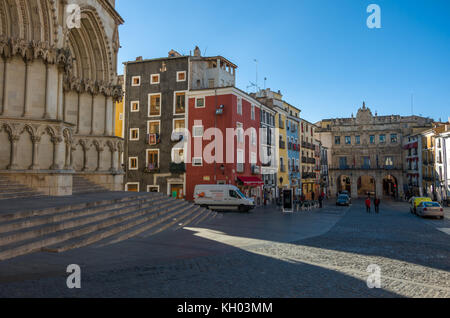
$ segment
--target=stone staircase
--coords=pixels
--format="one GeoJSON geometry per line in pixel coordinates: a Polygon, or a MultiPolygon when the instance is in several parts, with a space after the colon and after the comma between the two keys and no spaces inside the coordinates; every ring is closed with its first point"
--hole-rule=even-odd
{"type": "Polygon", "coordinates": [[[73,195],[85,194],[90,193],[95,193],[108,192],[109,190],[85,178],[78,175],[73,175],[72,191],[73,195]]]}
{"type": "Polygon", "coordinates": [[[184,201],[176,200],[158,193],[150,193],[148,194],[132,195],[117,199],[83,203],[78,199],[76,204],[45,208],[38,210],[20,210],[13,213],[6,213],[0,214],[0,261],[31,253],[42,251],[58,253],[95,244],[95,248],[120,242],[138,236],[147,237],[168,230],[175,230],[190,225],[194,225],[217,215],[213,212],[184,201]]]}
{"type": "Polygon", "coordinates": [[[4,175],[0,175],[0,200],[17,199],[24,198],[39,197],[43,196],[42,194],[37,192],[30,188],[18,183],[11,181],[8,177],[4,175]]]}

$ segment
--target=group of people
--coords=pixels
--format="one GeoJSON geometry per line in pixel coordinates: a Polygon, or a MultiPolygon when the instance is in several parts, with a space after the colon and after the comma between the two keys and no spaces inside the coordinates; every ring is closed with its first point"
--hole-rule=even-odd
{"type": "MultiPolygon", "coordinates": [[[[380,210],[379,210],[381,202],[381,200],[377,197],[375,196],[373,200],[373,204],[375,209],[375,212],[378,214],[380,210]]],[[[365,201],[366,209],[366,211],[367,213],[371,213],[372,199],[371,201],[370,197],[369,195],[365,201]]]]}

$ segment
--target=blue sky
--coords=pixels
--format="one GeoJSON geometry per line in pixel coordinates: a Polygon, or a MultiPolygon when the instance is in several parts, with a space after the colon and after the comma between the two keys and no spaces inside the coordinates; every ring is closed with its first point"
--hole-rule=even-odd
{"type": "Polygon", "coordinates": [[[324,118],[349,117],[366,101],[367,106],[380,115],[411,115],[411,95],[414,95],[414,114],[445,121],[450,115],[450,0],[318,0],[267,1],[237,0],[220,1],[212,0],[178,0],[166,1],[118,0],[115,7],[125,20],[125,24],[120,27],[121,49],[119,55],[119,74],[123,73],[122,61],[134,60],[137,56],[153,58],[166,56],[171,48],[187,55],[197,45],[208,55],[222,55],[238,65],[237,86],[246,91],[250,82],[256,82],[256,64],[253,60],[258,59],[259,86],[264,87],[264,77],[267,77],[266,87],[282,91],[285,100],[301,109],[303,118],[315,122],[324,118]],[[366,24],[367,16],[366,8],[371,2],[381,6],[382,29],[369,29],[366,24]]]}

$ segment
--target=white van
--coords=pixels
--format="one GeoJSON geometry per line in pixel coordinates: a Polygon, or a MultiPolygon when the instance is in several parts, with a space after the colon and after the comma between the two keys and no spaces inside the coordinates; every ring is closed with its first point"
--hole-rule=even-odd
{"type": "Polygon", "coordinates": [[[246,197],[236,186],[230,185],[213,185],[196,185],[194,192],[194,201],[197,205],[214,210],[236,211],[247,212],[255,208],[254,200],[246,197]]]}

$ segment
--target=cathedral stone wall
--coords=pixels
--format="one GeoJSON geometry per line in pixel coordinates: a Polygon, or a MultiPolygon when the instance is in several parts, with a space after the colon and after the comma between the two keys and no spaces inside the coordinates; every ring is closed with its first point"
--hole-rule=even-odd
{"type": "Polygon", "coordinates": [[[113,190],[122,189],[123,173],[118,161],[123,149],[123,140],[114,136],[114,106],[121,93],[116,72],[119,45],[118,26],[124,22],[114,9],[115,1],[99,0],[0,0],[0,150],[0,172],[46,194],[57,195],[71,195],[73,174],[80,174],[113,190]],[[68,11],[68,5],[76,4],[80,10],[68,11]],[[81,20],[77,26],[77,14],[81,20]]]}

